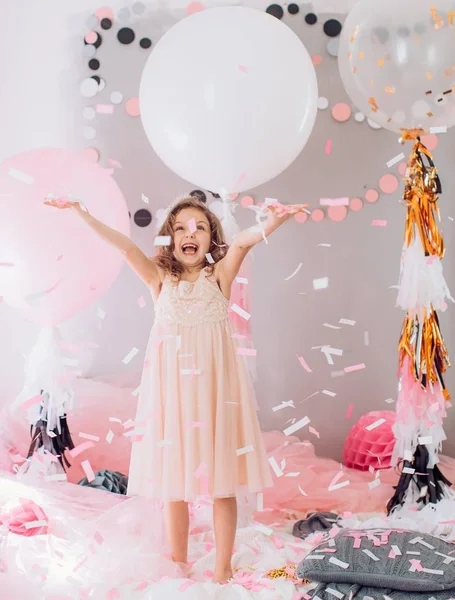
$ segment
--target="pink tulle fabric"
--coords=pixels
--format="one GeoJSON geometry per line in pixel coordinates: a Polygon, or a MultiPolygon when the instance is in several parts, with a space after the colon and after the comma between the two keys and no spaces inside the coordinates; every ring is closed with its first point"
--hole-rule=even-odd
{"type": "Polygon", "coordinates": [[[395,442],[395,438],[393,432],[393,427],[395,420],[395,413],[391,411],[372,411],[362,416],[354,425],[351,429],[345,441],[343,455],[343,462],[345,466],[355,469],[364,470],[375,469],[373,470],[389,468],[391,465],[392,454],[395,442]]]}
{"type": "Polygon", "coordinates": [[[36,535],[42,535],[48,533],[48,517],[41,507],[31,500],[19,498],[20,499],[7,502],[0,514],[0,525],[6,526],[11,533],[28,537],[36,535]]]}

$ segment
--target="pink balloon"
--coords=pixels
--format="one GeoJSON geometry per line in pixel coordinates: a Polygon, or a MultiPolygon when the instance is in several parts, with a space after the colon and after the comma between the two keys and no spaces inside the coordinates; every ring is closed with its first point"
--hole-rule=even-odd
{"type": "Polygon", "coordinates": [[[118,251],[99,238],[79,216],[69,209],[64,210],[44,205],[45,198],[49,195],[81,201],[92,215],[109,226],[129,236],[130,226],[127,207],[119,187],[105,169],[87,159],[82,152],[62,149],[43,149],[30,151],[10,158],[0,166],[0,294],[8,304],[21,310],[28,319],[43,326],[56,326],[104,295],[117,277],[123,265],[123,257],[118,251]]]}

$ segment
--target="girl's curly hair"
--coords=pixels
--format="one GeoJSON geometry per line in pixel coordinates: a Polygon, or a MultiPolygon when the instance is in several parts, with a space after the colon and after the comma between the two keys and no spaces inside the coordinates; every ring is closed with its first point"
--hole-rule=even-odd
{"type": "MultiPolygon", "coordinates": [[[[160,236],[170,236],[172,243],[168,246],[158,246],[156,251],[155,260],[158,266],[166,273],[180,280],[181,275],[184,270],[184,266],[174,257],[174,226],[178,213],[182,210],[190,208],[200,210],[208,220],[210,228],[211,238],[211,243],[209,252],[215,263],[221,260],[226,254],[228,248],[221,223],[217,216],[199,199],[193,196],[187,196],[177,201],[171,208],[157,235],[160,236]]],[[[214,267],[206,258],[203,267],[209,268],[209,273],[213,273],[214,267]]]]}

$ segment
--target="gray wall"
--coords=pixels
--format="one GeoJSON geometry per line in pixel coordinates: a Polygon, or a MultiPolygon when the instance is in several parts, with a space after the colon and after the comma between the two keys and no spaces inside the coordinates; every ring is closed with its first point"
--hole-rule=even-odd
{"type": "MultiPolygon", "coordinates": [[[[377,204],[368,204],[358,213],[350,212],[345,222],[290,223],[255,250],[252,281],[254,342],[258,352],[258,374],[257,389],[263,429],[283,429],[291,418],[309,416],[320,437],[309,435],[319,454],[340,459],[343,441],[356,418],[371,410],[393,409],[386,399],[396,397],[397,369],[397,343],[404,314],[394,307],[401,249],[405,214],[399,194],[381,195],[377,204]],[[316,346],[328,345],[344,350],[332,368],[316,346]],[[335,376],[343,367],[365,362],[367,369],[342,376],[335,376]],[[313,291],[312,279],[329,277],[329,289],[313,291]],[[296,407],[273,412],[272,407],[292,398],[296,407]],[[323,324],[337,325],[342,318],[356,321],[356,325],[332,329],[323,324]],[[314,372],[308,374],[300,365],[296,355],[303,356],[314,372]],[[371,227],[373,219],[387,220],[387,227],[371,227]],[[293,279],[284,281],[301,262],[303,266],[293,279]],[[350,421],[345,413],[351,403],[355,406],[350,421]],[[322,393],[322,389],[337,393],[334,398],[322,393]],[[364,343],[368,331],[369,346],[364,343]]],[[[385,163],[403,150],[392,133],[374,130],[365,122],[336,123],[328,110],[319,112],[313,135],[301,156],[282,176],[251,193],[258,200],[271,196],[285,203],[308,202],[315,208],[323,197],[362,197],[367,188],[377,188],[380,177],[388,171],[385,163]],[[325,155],[326,140],[332,140],[332,154],[325,155]]],[[[144,285],[126,268],[100,305],[107,314],[103,322],[96,316],[97,305],[78,315],[63,327],[65,336],[74,343],[95,342],[100,347],[80,360],[82,374],[135,386],[139,380],[141,362],[153,318],[153,307],[144,285]],[[141,351],[128,366],[121,361],[133,346],[141,351]],[[148,304],[141,310],[136,299],[144,294],[148,304]]],[[[114,174],[124,193],[131,213],[143,207],[142,193],[150,198],[149,208],[153,212],[193,186],[176,178],[154,155],[142,131],[140,119],[130,118],[120,106],[113,116],[100,115],[94,124],[98,136],[91,144],[100,150],[104,166],[111,157],[124,166],[114,174]]],[[[67,135],[45,137],[53,126],[51,109],[47,115],[48,125],[38,137],[31,121],[18,129],[12,128],[15,87],[7,86],[0,123],[11,135],[2,141],[2,157],[28,147],[58,143],[84,147],[82,107],[91,103],[78,97],[78,80],[87,73],[79,39],[86,13],[79,6],[77,15],[65,15],[71,47],[66,64],[61,65],[67,112],[59,112],[67,120],[67,135]]],[[[0,395],[3,405],[21,389],[23,356],[32,348],[38,330],[5,305],[0,303],[1,363],[0,395]]],[[[137,95],[140,76],[147,53],[138,47],[119,46],[112,34],[113,42],[104,44],[99,53],[106,88],[94,101],[107,104],[111,90],[120,90],[127,97],[137,95]]],[[[299,34],[312,55],[320,54],[324,57],[317,69],[321,97],[328,97],[330,105],[347,100],[339,78],[336,59],[328,55],[322,25],[327,15],[314,27],[306,26],[302,13],[285,21],[299,34]]],[[[445,273],[450,287],[455,291],[454,260],[454,220],[452,191],[454,184],[455,134],[442,135],[434,154],[443,181],[444,193],[440,203],[447,247],[445,273]]],[[[163,12],[151,21],[133,24],[138,34],[150,34],[154,42],[179,13],[163,12]]],[[[11,84],[16,76],[21,94],[28,94],[31,105],[39,90],[27,89],[27,76],[19,70],[21,61],[17,54],[7,74],[11,84]]],[[[442,329],[450,351],[455,354],[455,308],[451,305],[442,319],[442,329]]],[[[133,240],[152,254],[154,226],[142,229],[133,225],[133,240]]],[[[236,215],[243,226],[253,222],[252,212],[239,208],[236,215]]],[[[455,456],[455,441],[448,439],[443,453],[455,456]]],[[[446,377],[449,389],[455,390],[454,370],[446,377]]],[[[453,429],[455,418],[451,412],[446,424],[447,433],[453,429]]],[[[17,36],[22,24],[17,21],[17,36]]]]}

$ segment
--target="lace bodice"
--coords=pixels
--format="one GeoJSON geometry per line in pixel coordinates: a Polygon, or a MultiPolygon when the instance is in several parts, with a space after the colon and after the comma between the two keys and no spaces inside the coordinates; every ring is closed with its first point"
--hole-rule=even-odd
{"type": "Polygon", "coordinates": [[[220,290],[214,277],[208,275],[206,269],[202,269],[199,278],[193,283],[185,281],[181,281],[177,284],[168,276],[164,279],[159,297],[155,303],[155,323],[164,324],[178,324],[186,326],[192,326],[204,323],[217,323],[227,319],[229,302],[220,290]]]}

